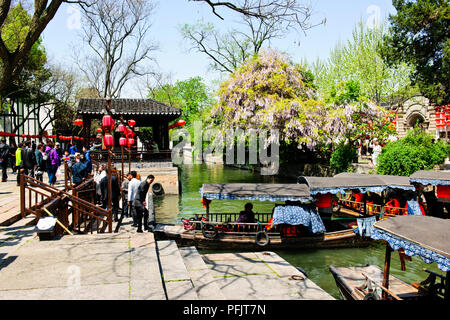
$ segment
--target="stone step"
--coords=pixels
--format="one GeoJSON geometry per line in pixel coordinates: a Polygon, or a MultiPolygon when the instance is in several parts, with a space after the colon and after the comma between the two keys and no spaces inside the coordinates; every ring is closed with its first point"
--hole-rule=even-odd
{"type": "Polygon", "coordinates": [[[35,217],[31,215],[20,220],[9,226],[5,227],[0,227],[0,263],[3,264],[11,254],[29,240],[33,239],[36,235],[34,224],[35,217]]]}
{"type": "Polygon", "coordinates": [[[166,289],[168,300],[197,300],[199,299],[189,274],[187,270],[180,252],[175,241],[173,240],[166,241],[158,241],[157,245],[162,271],[164,282],[166,289]]]}
{"type": "Polygon", "coordinates": [[[130,236],[131,258],[130,285],[130,291],[129,298],[133,300],[166,300],[166,298],[160,272],[154,237],[152,233],[138,233],[130,236]]]}
{"type": "Polygon", "coordinates": [[[191,280],[193,284],[199,299],[202,300],[225,300],[225,297],[222,293],[219,287],[212,277],[210,270],[200,255],[195,247],[185,247],[179,249],[185,265],[190,275],[191,280]]]}

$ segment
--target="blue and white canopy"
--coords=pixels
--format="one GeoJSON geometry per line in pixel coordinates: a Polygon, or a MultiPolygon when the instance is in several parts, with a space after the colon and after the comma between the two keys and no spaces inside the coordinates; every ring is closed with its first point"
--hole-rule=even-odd
{"type": "Polygon", "coordinates": [[[445,186],[450,185],[450,171],[429,171],[421,170],[416,172],[410,176],[410,183],[418,183],[424,185],[431,185],[436,186],[441,185],[445,186]]]}
{"type": "Polygon", "coordinates": [[[298,225],[303,225],[309,228],[312,233],[323,233],[326,231],[322,220],[316,210],[315,206],[308,205],[296,206],[276,206],[274,210],[273,217],[273,225],[281,224],[298,225]]]}
{"type": "Polygon", "coordinates": [[[246,200],[269,201],[298,201],[302,203],[308,203],[313,200],[307,186],[298,184],[262,184],[240,183],[233,183],[229,184],[203,184],[202,188],[200,189],[201,197],[210,200],[216,199],[221,200],[246,200]]]}
{"type": "Polygon", "coordinates": [[[411,256],[419,256],[425,263],[437,263],[439,269],[445,272],[450,271],[450,220],[427,216],[409,215],[390,218],[378,221],[373,226],[371,237],[376,240],[381,239],[387,241],[393,250],[404,249],[406,255],[411,256]]]}
{"type": "Polygon", "coordinates": [[[349,173],[342,173],[332,177],[300,177],[298,180],[299,183],[303,183],[308,185],[310,189],[311,195],[330,193],[335,194],[340,193],[344,194],[348,190],[358,190],[363,193],[368,192],[381,192],[389,188],[395,188],[405,190],[413,191],[416,189],[409,182],[408,177],[377,175],[373,175],[349,173]]]}

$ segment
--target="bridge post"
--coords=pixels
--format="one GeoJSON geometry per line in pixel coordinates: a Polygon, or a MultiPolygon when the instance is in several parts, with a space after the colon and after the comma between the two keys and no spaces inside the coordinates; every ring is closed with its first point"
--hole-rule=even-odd
{"type": "MultiPolygon", "coordinates": [[[[20,206],[21,214],[22,218],[25,218],[25,187],[24,174],[21,174],[20,177],[20,206]]],[[[21,168],[17,169],[20,170],[20,169],[21,168]]],[[[20,174],[20,172],[17,173],[20,174]]]]}

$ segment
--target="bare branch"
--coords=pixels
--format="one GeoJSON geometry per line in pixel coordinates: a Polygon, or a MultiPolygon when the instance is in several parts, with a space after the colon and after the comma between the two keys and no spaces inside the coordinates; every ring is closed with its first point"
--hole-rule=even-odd
{"type": "Polygon", "coordinates": [[[98,0],[96,3],[83,11],[83,40],[92,49],[92,53],[84,57],[77,57],[77,63],[89,82],[89,86],[97,89],[105,97],[118,97],[128,81],[139,76],[151,73],[144,61],[152,61],[151,53],[158,47],[148,39],[151,22],[150,17],[156,7],[149,1],[138,0],[134,1],[128,1],[98,0]]]}

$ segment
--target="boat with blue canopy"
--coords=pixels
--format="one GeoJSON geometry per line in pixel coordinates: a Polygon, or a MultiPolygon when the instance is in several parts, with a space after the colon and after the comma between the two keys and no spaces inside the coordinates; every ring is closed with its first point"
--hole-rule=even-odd
{"type": "Polygon", "coordinates": [[[351,228],[345,227],[331,231],[327,230],[317,209],[315,197],[308,186],[304,184],[265,184],[232,183],[228,184],[203,184],[200,193],[205,212],[196,214],[183,220],[183,226],[157,225],[154,231],[158,237],[166,239],[175,239],[181,245],[195,245],[201,248],[212,248],[217,249],[242,248],[255,250],[262,249],[301,248],[327,248],[365,246],[369,245],[369,239],[365,239],[356,234],[351,228]],[[239,213],[234,212],[230,213],[210,212],[210,202],[218,200],[228,200],[269,201],[274,203],[272,212],[258,213],[246,207],[252,207],[251,202],[247,203],[244,210],[239,213]]]}
{"type": "Polygon", "coordinates": [[[311,195],[315,198],[318,210],[328,231],[345,227],[352,229],[361,236],[370,236],[373,224],[378,220],[401,215],[422,215],[421,205],[417,200],[417,195],[415,191],[415,187],[410,184],[408,177],[381,175],[375,175],[351,173],[343,173],[330,177],[316,177],[302,176],[298,177],[298,183],[308,185],[311,195]]]}
{"type": "Polygon", "coordinates": [[[450,171],[432,171],[420,170],[410,176],[410,183],[415,186],[419,197],[423,197],[427,203],[426,214],[428,215],[441,218],[450,218],[450,171]]]}
{"type": "Polygon", "coordinates": [[[370,265],[351,267],[341,267],[329,266],[330,270],[334,277],[342,297],[349,300],[420,300],[425,299],[450,301],[450,221],[434,217],[409,215],[396,217],[379,221],[374,224],[371,238],[375,240],[382,240],[386,242],[386,248],[385,261],[383,270],[374,265],[370,265]],[[420,282],[407,283],[390,274],[391,256],[392,251],[398,251],[402,270],[406,270],[406,261],[414,257],[418,257],[428,264],[435,263],[443,274],[425,269],[423,271],[429,276],[420,282]]]}

